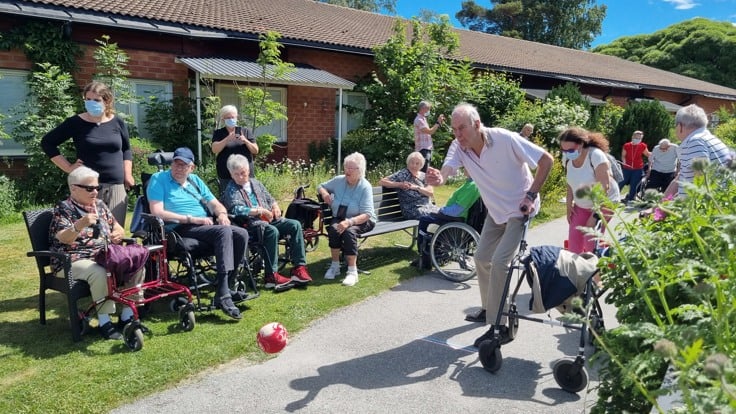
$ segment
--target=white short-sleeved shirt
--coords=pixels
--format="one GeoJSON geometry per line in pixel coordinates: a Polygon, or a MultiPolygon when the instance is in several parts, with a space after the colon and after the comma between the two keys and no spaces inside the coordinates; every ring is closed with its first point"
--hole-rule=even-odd
{"type": "Polygon", "coordinates": [[[433,143],[431,134],[425,133],[421,131],[425,128],[429,128],[428,122],[425,116],[421,114],[417,114],[414,121],[415,151],[419,151],[423,149],[432,150],[433,148],[433,143]]]}
{"type": "MultiPolygon", "coordinates": [[[[445,159],[443,166],[452,168],[455,173],[460,166],[467,171],[476,183],[489,214],[496,224],[504,224],[511,218],[523,216],[518,208],[534,180],[530,168],[536,168],[538,162],[545,153],[545,150],[514,132],[501,128],[489,128],[483,127],[482,132],[486,140],[479,157],[470,149],[462,149],[456,139],[453,141],[445,159]]],[[[539,197],[535,204],[535,211],[539,212],[539,197]]]]}
{"type": "Polygon", "coordinates": [[[669,144],[668,151],[662,151],[659,145],[655,146],[652,150],[649,159],[652,170],[663,173],[672,173],[676,171],[678,158],[679,146],[675,144],[669,144]]]}
{"type": "MultiPolygon", "coordinates": [[[[705,159],[711,162],[717,162],[723,166],[731,159],[732,155],[730,149],[719,139],[713,135],[704,127],[694,131],[683,140],[680,146],[680,172],[678,180],[680,181],[692,183],[694,179],[695,173],[692,167],[693,161],[697,159],[705,159]]],[[[679,184],[678,189],[678,197],[685,197],[685,187],[679,184]]]]}
{"type": "MultiPolygon", "coordinates": [[[[572,190],[575,204],[579,207],[589,209],[593,208],[593,201],[587,198],[577,198],[576,191],[582,187],[594,185],[596,183],[595,170],[601,163],[609,163],[606,155],[602,150],[589,146],[586,158],[583,163],[579,168],[574,166],[572,161],[566,162],[566,172],[567,182],[572,190]]],[[[608,198],[614,201],[619,201],[620,195],[618,186],[614,179],[609,175],[609,187],[607,193],[608,198]]]]}

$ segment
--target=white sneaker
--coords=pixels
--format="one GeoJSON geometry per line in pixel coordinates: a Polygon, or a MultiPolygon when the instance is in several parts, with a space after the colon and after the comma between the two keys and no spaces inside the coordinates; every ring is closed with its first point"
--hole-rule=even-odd
{"type": "Polygon", "coordinates": [[[340,272],[340,268],[335,266],[330,265],[324,276],[324,279],[329,280],[333,280],[340,272]]]}
{"type": "Polygon", "coordinates": [[[348,271],[346,275],[346,276],[342,282],[343,285],[348,286],[354,286],[358,281],[358,276],[357,272],[353,271],[348,271]]]}

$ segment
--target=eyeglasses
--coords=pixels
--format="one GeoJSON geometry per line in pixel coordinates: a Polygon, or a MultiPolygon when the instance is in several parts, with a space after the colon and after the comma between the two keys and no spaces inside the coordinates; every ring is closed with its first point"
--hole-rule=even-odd
{"type": "Polygon", "coordinates": [[[99,185],[95,186],[91,186],[78,184],[72,184],[77,187],[82,188],[88,192],[99,191],[101,190],[101,186],[99,185]]]}

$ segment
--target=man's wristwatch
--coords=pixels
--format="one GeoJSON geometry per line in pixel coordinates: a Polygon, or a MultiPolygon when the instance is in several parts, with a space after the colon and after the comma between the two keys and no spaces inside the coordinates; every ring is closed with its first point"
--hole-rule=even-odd
{"type": "Polygon", "coordinates": [[[529,191],[527,192],[526,193],[526,197],[531,201],[535,201],[537,197],[538,193],[537,192],[529,191]]]}

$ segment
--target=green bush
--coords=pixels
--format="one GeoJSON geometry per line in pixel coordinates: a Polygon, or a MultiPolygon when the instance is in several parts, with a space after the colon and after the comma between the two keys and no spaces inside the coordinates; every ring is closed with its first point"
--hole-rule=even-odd
{"type": "Polygon", "coordinates": [[[736,118],[732,118],[724,122],[720,123],[715,130],[714,134],[721,139],[724,143],[730,147],[736,147],[736,118]]]}
{"type": "MultiPolygon", "coordinates": [[[[659,390],[667,366],[674,367],[676,380],[672,388],[681,395],[683,402],[678,412],[698,413],[729,412],[736,410],[736,367],[733,363],[736,353],[736,256],[733,237],[736,232],[736,172],[711,166],[704,170],[705,163],[699,162],[693,167],[703,172],[693,185],[686,185],[687,197],[656,205],[650,218],[634,221],[623,220],[620,226],[610,231],[614,254],[608,259],[602,260],[603,282],[609,291],[606,301],[616,306],[620,326],[605,333],[601,341],[602,349],[597,357],[602,361],[598,401],[593,413],[649,412],[656,403],[656,397],[669,390],[659,390]]],[[[604,203],[605,195],[600,191],[593,191],[596,203],[604,203]]]]}
{"type": "Polygon", "coordinates": [[[18,211],[24,207],[24,206],[18,204],[20,203],[19,193],[15,185],[14,181],[1,174],[0,177],[0,223],[4,224],[18,220],[18,211]]]}

